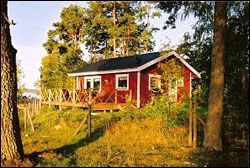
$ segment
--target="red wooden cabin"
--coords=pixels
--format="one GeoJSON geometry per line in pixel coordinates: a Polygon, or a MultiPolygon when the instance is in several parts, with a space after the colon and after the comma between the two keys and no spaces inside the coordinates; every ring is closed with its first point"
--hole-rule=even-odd
{"type": "Polygon", "coordinates": [[[182,100],[185,96],[190,98],[192,89],[191,84],[193,78],[200,78],[200,74],[189,64],[180,56],[174,51],[167,53],[156,52],[132,56],[124,57],[113,58],[100,61],[86,66],[70,73],[68,75],[76,77],[76,89],[80,93],[84,94],[86,89],[91,88],[98,90],[98,99],[95,99],[103,103],[107,103],[107,101],[118,103],[124,103],[130,98],[135,105],[139,108],[146,104],[150,99],[151,94],[154,90],[157,87],[161,89],[160,72],[159,68],[157,66],[160,61],[168,60],[173,58],[179,60],[178,62],[182,65],[184,74],[183,78],[180,78],[175,85],[171,86],[168,91],[173,101],[178,101],[182,100]]]}

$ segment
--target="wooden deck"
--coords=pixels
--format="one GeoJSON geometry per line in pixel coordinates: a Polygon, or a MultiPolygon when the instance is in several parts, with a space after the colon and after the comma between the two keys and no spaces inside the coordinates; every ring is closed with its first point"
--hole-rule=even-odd
{"type": "MultiPolygon", "coordinates": [[[[91,108],[93,111],[98,110],[120,110],[122,107],[123,106],[127,104],[127,103],[118,104],[116,103],[107,103],[101,104],[103,103],[96,103],[98,104],[93,104],[92,103],[91,108]]],[[[49,105],[55,105],[67,107],[72,107],[87,108],[89,107],[87,103],[78,103],[62,102],[63,103],[57,102],[53,102],[43,101],[40,103],[49,105]]]]}
{"type": "Polygon", "coordinates": [[[91,110],[95,111],[98,110],[120,110],[124,105],[131,104],[132,99],[131,98],[132,93],[130,90],[128,93],[129,101],[125,103],[117,103],[117,91],[115,90],[107,99],[103,100],[101,100],[98,96],[98,94],[94,97],[93,98],[91,92],[93,92],[93,90],[86,90],[79,92],[72,91],[52,90],[43,90],[40,94],[40,96],[41,104],[45,104],[50,105],[48,106],[55,105],[61,107],[70,107],[89,108],[90,101],[91,103],[91,110]]]}

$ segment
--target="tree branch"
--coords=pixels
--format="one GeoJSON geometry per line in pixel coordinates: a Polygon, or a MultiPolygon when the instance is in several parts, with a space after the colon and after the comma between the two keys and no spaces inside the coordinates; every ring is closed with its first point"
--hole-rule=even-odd
{"type": "Polygon", "coordinates": [[[5,20],[6,20],[9,25],[16,25],[16,22],[15,24],[13,20],[10,21],[5,14],[5,13],[2,12],[2,16],[3,15],[5,20]]]}

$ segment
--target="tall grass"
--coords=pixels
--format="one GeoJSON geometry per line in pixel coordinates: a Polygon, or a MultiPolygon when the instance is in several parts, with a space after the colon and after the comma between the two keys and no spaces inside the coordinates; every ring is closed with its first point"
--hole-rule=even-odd
{"type": "Polygon", "coordinates": [[[87,124],[84,125],[76,136],[73,135],[79,125],[86,116],[88,112],[80,109],[64,109],[62,111],[44,106],[39,116],[34,119],[35,133],[29,129],[22,132],[22,136],[24,148],[26,154],[31,154],[35,152],[39,153],[36,159],[37,166],[172,166],[185,166],[188,159],[192,152],[192,149],[186,148],[187,144],[187,140],[186,117],[188,108],[187,104],[177,106],[171,103],[167,104],[164,98],[160,97],[155,99],[148,105],[144,108],[138,109],[128,106],[116,113],[102,113],[98,115],[92,116],[92,137],[87,138],[87,124]]]}

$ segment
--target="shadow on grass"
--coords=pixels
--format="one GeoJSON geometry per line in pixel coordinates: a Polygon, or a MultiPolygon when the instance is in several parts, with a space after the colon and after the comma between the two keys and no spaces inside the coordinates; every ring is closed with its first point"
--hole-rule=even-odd
{"type": "Polygon", "coordinates": [[[219,152],[211,151],[213,152],[206,152],[203,148],[201,151],[194,153],[193,154],[193,162],[194,162],[200,167],[205,167],[203,166],[210,167],[249,167],[249,150],[247,149],[234,149],[226,150],[219,152]]]}
{"type": "MultiPolygon", "coordinates": [[[[46,150],[38,152],[34,152],[26,156],[36,165],[43,159],[38,156],[41,155],[43,153],[51,152],[57,154],[61,154],[65,157],[74,155],[75,151],[79,148],[87,145],[93,142],[94,142],[104,135],[106,128],[106,126],[104,125],[96,129],[92,132],[90,137],[86,137],[73,144],[65,145],[59,148],[50,150],[46,150]]],[[[76,161],[74,157],[71,161],[71,165],[75,165],[76,163],[76,161]]]]}

